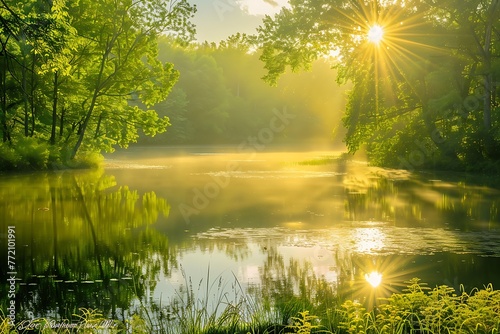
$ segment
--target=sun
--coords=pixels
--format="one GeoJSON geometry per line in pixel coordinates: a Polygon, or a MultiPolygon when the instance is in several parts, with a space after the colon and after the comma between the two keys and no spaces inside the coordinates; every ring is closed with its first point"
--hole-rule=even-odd
{"type": "Polygon", "coordinates": [[[368,31],[367,36],[368,41],[370,42],[378,45],[383,39],[384,35],[384,30],[380,25],[374,24],[376,25],[371,26],[368,31]]]}

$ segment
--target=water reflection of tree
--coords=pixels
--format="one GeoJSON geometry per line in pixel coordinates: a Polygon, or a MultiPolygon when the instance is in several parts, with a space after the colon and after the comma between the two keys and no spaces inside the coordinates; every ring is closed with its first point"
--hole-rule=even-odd
{"type": "Polygon", "coordinates": [[[279,316],[283,324],[300,311],[308,310],[313,314],[321,316],[329,316],[321,313],[336,308],[347,299],[359,301],[370,309],[394,293],[403,292],[411,278],[417,277],[431,287],[446,285],[455,288],[458,294],[463,289],[468,292],[475,288],[480,288],[490,283],[497,284],[498,274],[497,258],[488,259],[480,256],[468,254],[440,253],[432,255],[411,255],[406,256],[396,255],[373,255],[350,253],[335,254],[330,258],[324,260],[331,263],[331,270],[335,272],[336,279],[319,276],[311,262],[292,259],[286,261],[284,256],[274,247],[268,247],[265,251],[268,255],[259,271],[260,283],[248,289],[249,294],[265,304],[279,316]],[[375,288],[368,283],[365,275],[375,271],[382,275],[381,285],[375,288]],[[491,271],[477,276],[478,268],[485,268],[487,263],[494,264],[491,271]]]}
{"type": "MultiPolygon", "coordinates": [[[[20,317],[27,312],[32,312],[36,315],[59,314],[62,318],[70,316],[80,307],[96,308],[119,317],[118,312],[129,309],[131,301],[136,297],[142,298],[155,288],[162,267],[167,272],[176,259],[168,252],[168,240],[149,226],[157,220],[160,215],[169,215],[169,204],[153,192],[141,195],[125,186],[118,187],[113,177],[107,175],[101,170],[95,171],[50,173],[46,174],[22,175],[10,178],[0,188],[0,212],[2,224],[16,226],[16,270],[21,283],[16,298],[20,317]]],[[[2,299],[1,306],[6,304],[6,284],[0,287],[2,299]]],[[[2,265],[2,278],[6,277],[6,265],[2,265]]]]}
{"type": "Polygon", "coordinates": [[[331,282],[316,274],[310,262],[303,262],[291,259],[287,262],[274,246],[266,249],[267,257],[263,265],[259,270],[261,284],[248,287],[248,293],[253,296],[272,312],[283,325],[287,325],[291,317],[296,316],[298,312],[309,310],[312,314],[323,315],[318,313],[327,310],[333,310],[339,305],[339,301],[336,282],[331,282]]]}
{"type": "Polygon", "coordinates": [[[473,178],[460,175],[454,177],[439,175],[433,181],[430,175],[418,176],[401,175],[394,171],[380,171],[368,174],[351,173],[344,178],[345,193],[345,217],[351,221],[366,221],[375,220],[392,222],[397,226],[425,226],[459,228],[463,229],[492,228],[498,225],[498,210],[500,203],[498,190],[488,187],[486,182],[478,177],[473,178]]]}
{"type": "Polygon", "coordinates": [[[249,247],[248,242],[249,240],[238,238],[230,237],[218,239],[208,238],[204,238],[199,236],[195,240],[195,242],[185,243],[183,249],[178,252],[189,252],[195,250],[199,250],[210,253],[217,252],[222,252],[228,256],[231,259],[235,261],[242,261],[246,259],[252,255],[252,251],[249,247]]]}

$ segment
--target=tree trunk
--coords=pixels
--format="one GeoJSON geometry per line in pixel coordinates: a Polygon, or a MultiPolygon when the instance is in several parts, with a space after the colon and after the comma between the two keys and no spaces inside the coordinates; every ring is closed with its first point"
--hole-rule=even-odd
{"type": "Polygon", "coordinates": [[[74,146],[70,156],[70,160],[74,159],[83,141],[86,129],[93,112],[97,98],[99,90],[96,88],[93,95],[91,102],[84,119],[83,122],[79,128],[78,134],[78,138],[76,143],[74,146]]]}
{"type": "Polygon", "coordinates": [[[22,43],[21,47],[22,53],[22,59],[23,57],[21,68],[21,91],[23,98],[23,102],[24,126],[23,124],[24,130],[24,136],[27,137],[29,136],[29,102],[28,98],[27,79],[27,64],[26,60],[27,56],[25,53],[26,43],[26,39],[23,33],[22,39],[22,43]]]}
{"type": "Polygon", "coordinates": [[[451,161],[457,161],[458,159],[457,154],[455,150],[445,137],[443,137],[442,133],[436,125],[434,111],[429,108],[429,99],[428,95],[429,89],[424,75],[422,74],[421,82],[422,84],[421,90],[419,96],[422,107],[422,114],[424,123],[427,133],[429,137],[436,146],[443,157],[447,157],[451,161]]]}
{"type": "Polygon", "coordinates": [[[61,111],[60,121],[59,132],[59,138],[62,138],[64,133],[64,120],[66,109],[64,106],[61,111]]]}
{"type": "Polygon", "coordinates": [[[58,250],[58,235],[57,220],[56,199],[56,194],[55,187],[51,186],[50,188],[51,202],[52,219],[53,231],[53,237],[52,235],[53,243],[53,265],[54,267],[56,272],[58,272],[59,265],[58,260],[59,251],[58,250]]]}
{"type": "Polygon", "coordinates": [[[79,199],[82,206],[84,215],[87,222],[89,226],[91,232],[94,245],[94,249],[100,273],[102,280],[105,277],[102,263],[99,244],[95,230],[95,227],[93,222],[88,208],[85,201],[82,190],[78,184],[76,180],[75,176],[73,176],[73,181],[78,193],[79,199]]]}
{"type": "Polygon", "coordinates": [[[51,145],[55,145],[56,141],[56,137],[57,117],[58,93],[58,71],[54,71],[54,81],[53,96],[52,117],[51,133],[50,142],[51,145]]]}
{"type": "Polygon", "coordinates": [[[94,139],[97,139],[99,136],[100,128],[102,120],[102,112],[99,116],[95,132],[94,137],[94,139]]]}
{"type": "Polygon", "coordinates": [[[83,141],[86,130],[90,119],[94,110],[97,99],[101,91],[102,79],[104,72],[105,65],[112,48],[118,36],[114,35],[109,41],[108,39],[107,47],[102,56],[101,61],[99,72],[96,81],[92,98],[91,102],[81,126],[76,144],[75,144],[71,153],[70,158],[72,160],[74,159],[83,141]]]}
{"type": "Polygon", "coordinates": [[[36,114],[35,97],[36,81],[35,72],[36,56],[34,52],[32,52],[31,76],[31,83],[32,87],[30,97],[31,120],[31,131],[30,136],[33,137],[35,130],[35,126],[36,114]]]}
{"type": "Polygon", "coordinates": [[[0,72],[0,104],[1,112],[0,116],[1,120],[2,136],[2,142],[5,142],[9,140],[9,136],[7,122],[7,89],[6,84],[7,62],[7,55],[5,51],[5,46],[2,42],[2,52],[0,56],[2,59],[2,69],[0,72]]]}
{"type": "Polygon", "coordinates": [[[483,121],[484,127],[487,133],[491,128],[491,115],[492,93],[492,77],[491,73],[484,75],[484,81],[483,112],[483,121]]]}
{"type": "Polygon", "coordinates": [[[493,23],[494,25],[497,10],[500,0],[492,0],[488,17],[485,33],[483,50],[483,59],[485,71],[484,78],[483,77],[484,85],[483,108],[483,121],[485,130],[489,131],[491,127],[491,115],[492,97],[492,93],[493,79],[491,71],[491,44],[493,29],[493,23]]]}

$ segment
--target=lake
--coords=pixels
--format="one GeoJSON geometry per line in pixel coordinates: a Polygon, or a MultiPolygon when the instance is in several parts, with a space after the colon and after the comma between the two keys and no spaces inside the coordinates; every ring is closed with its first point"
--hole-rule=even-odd
{"type": "Polygon", "coordinates": [[[189,291],[198,299],[216,307],[223,300],[234,300],[249,293],[279,293],[282,282],[288,282],[293,291],[300,291],[300,282],[320,278],[345,297],[363,300],[366,289],[365,275],[375,271],[382,275],[383,296],[402,290],[408,280],[417,276],[431,287],[444,284],[469,292],[475,287],[481,288],[490,283],[497,288],[500,284],[500,184],[498,178],[451,173],[412,172],[371,167],[362,161],[341,158],[341,152],[322,151],[276,152],[232,152],[222,147],[151,148],[135,147],[107,156],[103,169],[83,171],[60,170],[0,176],[0,213],[2,246],[1,269],[0,303],[5,314],[11,300],[15,300],[17,320],[41,317],[66,318],[81,308],[99,309],[109,318],[126,319],[141,307],[168,306],[189,291]],[[16,284],[8,283],[14,275],[16,284]]]}

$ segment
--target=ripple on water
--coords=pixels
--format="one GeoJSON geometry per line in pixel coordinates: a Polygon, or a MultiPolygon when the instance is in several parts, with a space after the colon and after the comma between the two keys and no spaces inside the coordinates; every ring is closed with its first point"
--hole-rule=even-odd
{"type": "Polygon", "coordinates": [[[134,170],[141,169],[168,169],[172,167],[173,166],[167,165],[151,165],[147,164],[129,163],[124,161],[116,160],[109,159],[106,163],[105,166],[106,169],[136,169],[134,170]]]}
{"type": "Polygon", "coordinates": [[[314,229],[306,230],[290,229],[282,227],[270,228],[213,228],[205,232],[196,234],[193,238],[200,239],[229,239],[233,241],[246,242],[270,240],[281,246],[302,247],[320,247],[333,251],[344,251],[361,254],[382,255],[431,255],[441,252],[449,252],[459,254],[474,254],[488,256],[500,257],[500,231],[461,231],[439,228],[417,228],[392,226],[379,222],[357,222],[348,226],[336,227],[325,229],[314,229]]]}
{"type": "Polygon", "coordinates": [[[208,175],[213,177],[217,177],[249,179],[270,179],[311,178],[323,178],[334,177],[344,175],[347,173],[332,172],[318,171],[302,171],[298,170],[282,171],[261,171],[257,170],[255,171],[221,171],[202,173],[193,173],[190,175],[208,175]]]}

